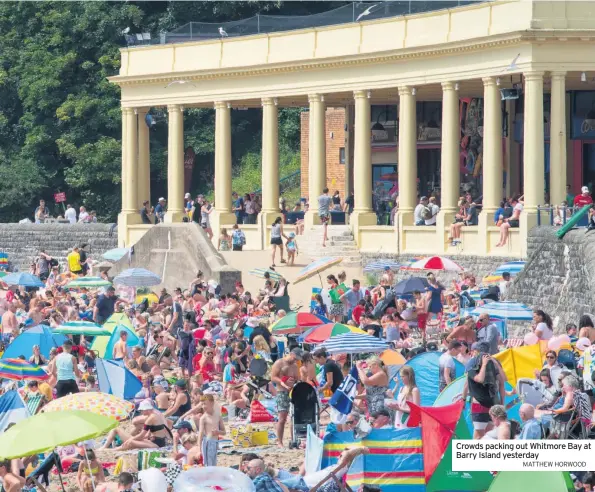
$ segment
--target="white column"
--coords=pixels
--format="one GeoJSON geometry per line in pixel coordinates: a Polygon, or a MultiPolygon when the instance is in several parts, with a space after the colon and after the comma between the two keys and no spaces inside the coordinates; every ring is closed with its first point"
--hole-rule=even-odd
{"type": "Polygon", "coordinates": [[[150,191],[150,143],[149,128],[146,123],[147,108],[142,108],[137,111],[138,123],[138,196],[139,208],[142,207],[142,203],[146,200],[151,200],[150,191]]]}
{"type": "Polygon", "coordinates": [[[566,142],[567,138],[566,131],[566,99],[565,80],[566,72],[551,72],[551,101],[550,124],[550,205],[560,205],[566,198],[567,155],[566,142]]]}
{"type": "Polygon", "coordinates": [[[503,197],[503,170],[502,147],[502,116],[500,92],[494,77],[483,78],[484,88],[484,118],[483,141],[483,202],[482,215],[486,214],[491,220],[503,197]]]}
{"type": "Polygon", "coordinates": [[[126,148],[126,194],[124,197],[124,202],[123,211],[129,213],[135,213],[139,214],[137,186],[138,180],[138,146],[137,123],[137,116],[134,109],[128,108],[126,112],[126,137],[127,141],[126,148]]]}
{"type": "Polygon", "coordinates": [[[457,211],[457,204],[460,192],[459,148],[460,144],[459,101],[458,93],[453,82],[442,83],[443,94],[442,109],[442,134],[441,157],[441,212],[452,214],[457,211]]]}
{"type": "Polygon", "coordinates": [[[309,102],[309,189],[308,194],[309,206],[309,210],[305,217],[306,227],[319,223],[318,212],[318,197],[322,194],[322,190],[326,187],[326,152],[325,115],[326,109],[324,101],[324,96],[319,94],[313,94],[308,96],[309,102]]]}
{"type": "Polygon", "coordinates": [[[230,111],[231,107],[230,103],[223,101],[217,101],[214,105],[216,111],[215,134],[215,209],[211,216],[211,220],[214,236],[214,241],[218,240],[220,229],[224,227],[230,227],[237,222],[235,215],[232,211],[232,183],[231,140],[231,116],[230,111]]]}
{"type": "Polygon", "coordinates": [[[530,72],[524,74],[525,81],[524,132],[524,210],[528,213],[536,213],[537,205],[544,205],[544,133],[543,110],[543,72],[530,72]]]}
{"type": "Polygon", "coordinates": [[[262,213],[279,215],[279,165],[278,142],[278,117],[277,100],[273,98],[262,98],[263,116],[262,141],[262,213]]]}
{"type": "Polygon", "coordinates": [[[372,197],[372,171],[371,148],[371,114],[370,91],[360,90],[354,92],[355,105],[354,152],[354,209],[349,220],[357,245],[361,244],[360,235],[360,226],[377,225],[377,215],[373,212],[372,197]]]}
{"type": "Polygon", "coordinates": [[[399,87],[400,102],[399,108],[398,163],[398,173],[399,195],[398,213],[403,220],[403,225],[413,225],[413,213],[417,200],[417,135],[416,112],[416,104],[415,89],[407,86],[399,87]]]}
{"type": "Polygon", "coordinates": [[[168,105],[168,182],[167,211],[164,220],[167,223],[180,222],[184,216],[184,150],[183,125],[183,107],[179,105],[168,105]]]}

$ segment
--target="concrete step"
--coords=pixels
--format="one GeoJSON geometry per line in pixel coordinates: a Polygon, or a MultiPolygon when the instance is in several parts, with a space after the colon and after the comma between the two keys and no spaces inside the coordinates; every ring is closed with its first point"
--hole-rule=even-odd
{"type": "Polygon", "coordinates": [[[324,248],[321,244],[315,245],[311,245],[303,250],[317,253],[324,254],[332,251],[334,253],[355,254],[359,254],[359,251],[356,245],[352,244],[346,245],[339,245],[328,242],[324,248]]]}

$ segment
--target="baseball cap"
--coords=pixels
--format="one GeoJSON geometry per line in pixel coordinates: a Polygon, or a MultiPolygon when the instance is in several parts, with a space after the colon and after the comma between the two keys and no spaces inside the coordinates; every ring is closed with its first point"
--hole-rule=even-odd
{"type": "Polygon", "coordinates": [[[190,423],[190,422],[183,420],[179,420],[174,424],[173,428],[177,430],[184,429],[191,431],[193,430],[192,426],[190,423]]]}
{"type": "Polygon", "coordinates": [[[175,383],[176,386],[180,388],[186,388],[186,381],[182,379],[178,379],[175,383]]]}
{"type": "Polygon", "coordinates": [[[420,199],[420,201],[424,201],[428,200],[427,196],[422,196],[420,199]]]}
{"type": "Polygon", "coordinates": [[[166,201],[166,199],[162,197],[160,197],[158,201],[166,201]]]}
{"type": "Polygon", "coordinates": [[[150,400],[143,400],[139,405],[138,410],[140,411],[153,410],[154,408],[150,400]]]}
{"type": "Polygon", "coordinates": [[[185,198],[190,198],[191,196],[191,194],[190,193],[186,193],[185,196],[185,198]]]}
{"type": "Polygon", "coordinates": [[[304,355],[304,351],[302,349],[295,347],[297,348],[292,349],[290,353],[294,355],[298,360],[302,360],[304,355]]]}
{"type": "Polygon", "coordinates": [[[589,193],[589,188],[587,186],[583,186],[581,189],[581,192],[584,193],[589,193]]]}

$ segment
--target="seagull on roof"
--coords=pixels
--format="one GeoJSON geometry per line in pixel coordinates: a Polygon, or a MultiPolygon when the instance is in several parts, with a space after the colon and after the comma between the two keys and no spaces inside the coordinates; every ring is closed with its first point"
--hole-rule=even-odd
{"type": "Polygon", "coordinates": [[[180,84],[189,84],[195,86],[196,86],[195,84],[189,81],[185,80],[176,80],[171,82],[164,88],[168,88],[173,85],[180,84]]]}
{"type": "Polygon", "coordinates": [[[226,31],[221,27],[220,26],[218,30],[221,37],[228,37],[228,35],[226,31]]]}
{"type": "Polygon", "coordinates": [[[369,7],[356,18],[356,22],[358,22],[364,17],[370,15],[372,11],[378,4],[375,4],[369,7]]]}
{"type": "Polygon", "coordinates": [[[507,68],[508,71],[512,71],[518,69],[517,62],[520,57],[521,54],[519,53],[512,61],[510,65],[507,68]]]}

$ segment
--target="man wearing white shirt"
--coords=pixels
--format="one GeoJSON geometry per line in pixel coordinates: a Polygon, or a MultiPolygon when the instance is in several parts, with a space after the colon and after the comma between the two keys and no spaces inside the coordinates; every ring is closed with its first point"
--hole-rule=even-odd
{"type": "Polygon", "coordinates": [[[502,281],[499,282],[498,287],[499,287],[500,299],[504,299],[509,288],[511,283],[510,277],[510,273],[509,272],[505,272],[503,273],[502,274],[502,281]]]}
{"type": "Polygon", "coordinates": [[[64,216],[71,224],[75,224],[77,222],[77,218],[76,211],[71,204],[68,204],[64,216]]]}
{"type": "Polygon", "coordinates": [[[89,217],[89,214],[84,206],[81,206],[80,209],[79,218],[79,222],[82,223],[87,222],[89,217]]]}

